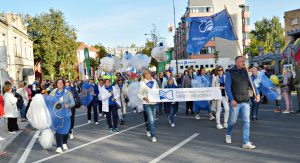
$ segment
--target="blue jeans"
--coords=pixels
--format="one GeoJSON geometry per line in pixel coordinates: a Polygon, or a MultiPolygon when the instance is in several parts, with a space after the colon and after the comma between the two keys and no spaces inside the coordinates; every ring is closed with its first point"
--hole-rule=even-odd
{"type": "Polygon", "coordinates": [[[234,108],[232,108],[231,104],[230,107],[230,115],[228,123],[227,133],[225,134],[230,135],[232,135],[232,131],[237,120],[240,111],[242,115],[243,125],[243,143],[245,144],[249,142],[250,132],[250,107],[249,103],[240,103],[234,108]]]}
{"type": "Polygon", "coordinates": [[[143,104],[144,111],[146,112],[148,121],[148,130],[150,131],[151,137],[155,137],[155,131],[154,122],[156,117],[156,113],[157,105],[155,105],[143,104]]]}
{"type": "Polygon", "coordinates": [[[252,103],[251,111],[252,109],[251,113],[251,117],[254,118],[258,116],[258,112],[259,106],[260,103],[255,101],[255,98],[253,97],[250,98],[252,103]]]}
{"type": "Polygon", "coordinates": [[[161,103],[156,104],[158,105],[158,109],[159,113],[162,113],[163,104],[161,103]]]}
{"type": "Polygon", "coordinates": [[[22,108],[20,108],[20,112],[21,118],[26,118],[26,108],[25,103],[24,103],[22,108]]]}
{"type": "Polygon", "coordinates": [[[166,109],[167,110],[169,114],[169,118],[172,124],[173,122],[174,124],[174,116],[176,113],[176,104],[172,104],[171,102],[167,102],[165,103],[166,109]]]}

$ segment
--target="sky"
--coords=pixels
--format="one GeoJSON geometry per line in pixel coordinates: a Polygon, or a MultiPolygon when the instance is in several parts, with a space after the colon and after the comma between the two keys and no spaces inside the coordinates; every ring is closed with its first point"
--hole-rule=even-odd
{"type": "MultiPolygon", "coordinates": [[[[174,22],[173,9],[173,0],[84,0],[13,0],[0,0],[0,12],[14,12],[22,14],[28,14],[32,16],[43,13],[48,12],[50,8],[61,10],[63,12],[67,22],[78,30],[77,31],[78,41],[84,42],[90,45],[100,43],[107,47],[125,46],[129,46],[133,43],[139,46],[143,46],[149,36],[143,34],[148,34],[152,29],[152,24],[155,24],[161,37],[165,38],[167,45],[172,46],[173,44],[173,33],[168,32],[168,26],[174,22]]],[[[298,0],[246,0],[248,5],[250,6],[251,18],[251,27],[254,27],[254,22],[260,20],[264,17],[268,18],[272,18],[274,15],[280,17],[282,24],[284,21],[283,17],[285,11],[296,9],[299,4],[298,0]]],[[[187,0],[175,0],[176,24],[178,24],[180,18],[185,12],[187,5],[187,0]]]]}

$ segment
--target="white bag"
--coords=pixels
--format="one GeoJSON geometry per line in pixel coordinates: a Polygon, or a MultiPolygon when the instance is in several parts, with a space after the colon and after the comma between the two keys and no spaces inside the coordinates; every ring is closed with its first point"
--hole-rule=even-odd
{"type": "Polygon", "coordinates": [[[54,134],[51,129],[45,129],[47,130],[43,130],[40,137],[39,136],[39,141],[41,145],[44,149],[48,149],[52,147],[55,141],[54,136],[54,134]]]}
{"type": "Polygon", "coordinates": [[[50,128],[52,122],[51,119],[50,114],[46,105],[43,95],[39,94],[36,94],[33,98],[27,113],[27,117],[32,126],[33,127],[39,130],[42,130],[50,128]]]}
{"type": "Polygon", "coordinates": [[[128,95],[129,101],[128,106],[133,108],[137,108],[139,112],[140,111],[143,111],[143,105],[142,101],[137,97],[139,96],[137,96],[140,84],[140,82],[135,82],[131,83],[128,87],[128,95]]]}

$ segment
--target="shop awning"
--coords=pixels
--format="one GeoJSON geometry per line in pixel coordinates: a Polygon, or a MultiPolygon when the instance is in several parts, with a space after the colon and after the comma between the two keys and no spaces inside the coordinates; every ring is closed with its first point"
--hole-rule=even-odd
{"type": "Polygon", "coordinates": [[[4,70],[0,70],[1,75],[0,73],[1,76],[0,77],[0,81],[5,82],[3,81],[8,81],[9,80],[9,76],[8,72],[4,70]]]}
{"type": "Polygon", "coordinates": [[[34,73],[33,68],[23,68],[22,71],[22,76],[24,77],[25,76],[29,76],[34,75],[34,73]]]}

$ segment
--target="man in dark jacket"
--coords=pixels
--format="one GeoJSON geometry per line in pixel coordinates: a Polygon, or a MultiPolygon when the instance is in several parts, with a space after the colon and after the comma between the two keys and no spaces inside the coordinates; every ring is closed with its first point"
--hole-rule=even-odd
{"type": "MultiPolygon", "coordinates": [[[[182,87],[185,88],[190,88],[192,87],[191,84],[192,79],[194,79],[193,71],[194,73],[194,71],[192,67],[191,66],[188,70],[188,74],[185,74],[183,78],[182,87]]],[[[191,110],[191,114],[194,115],[193,106],[193,101],[187,101],[186,104],[186,115],[188,115],[189,111],[190,110],[191,110]]]]}
{"type": "Polygon", "coordinates": [[[230,103],[231,103],[230,108],[230,116],[226,136],[226,143],[231,144],[231,138],[233,127],[237,120],[240,111],[241,112],[243,121],[243,149],[252,149],[257,148],[249,141],[250,133],[250,116],[249,93],[249,88],[253,90],[254,94],[256,95],[255,99],[256,103],[260,101],[260,96],[258,91],[255,87],[250,79],[247,71],[245,67],[245,59],[242,55],[235,58],[235,66],[227,72],[225,77],[226,81],[225,89],[230,103]]]}

